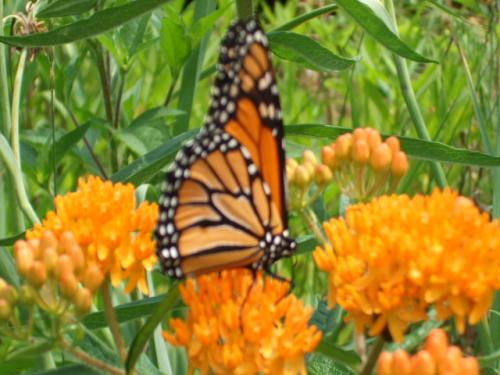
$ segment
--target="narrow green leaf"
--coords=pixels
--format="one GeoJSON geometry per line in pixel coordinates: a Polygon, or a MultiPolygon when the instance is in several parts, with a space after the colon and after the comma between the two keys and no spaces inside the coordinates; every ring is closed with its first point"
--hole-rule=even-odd
{"type": "Polygon", "coordinates": [[[304,14],[297,17],[274,29],[273,31],[288,31],[311,19],[315,18],[324,14],[330,13],[338,8],[337,4],[331,4],[320,8],[316,9],[304,14]]]}
{"type": "Polygon", "coordinates": [[[178,285],[173,284],[161,303],[156,308],[153,313],[135,337],[130,348],[126,362],[126,368],[127,374],[130,374],[133,370],[139,357],[143,351],[147,343],[152,336],[155,329],[165,317],[166,314],[175,307],[179,299],[179,294],[178,285]]]}
{"type": "Polygon", "coordinates": [[[54,347],[54,341],[48,341],[44,340],[36,343],[30,343],[30,345],[22,347],[8,354],[5,359],[8,360],[14,360],[23,361],[29,359],[35,358],[50,350],[54,347]]]}
{"type": "Polygon", "coordinates": [[[298,237],[296,240],[298,248],[297,251],[293,254],[296,255],[301,254],[313,251],[318,244],[318,242],[315,237],[314,235],[303,235],[305,236],[298,237]]]}
{"type": "Polygon", "coordinates": [[[137,185],[149,180],[153,176],[165,167],[182,145],[183,142],[191,137],[198,132],[198,129],[194,129],[175,137],[163,145],[140,157],[114,174],[110,179],[114,182],[131,182],[137,185]]]}
{"type": "Polygon", "coordinates": [[[419,54],[406,45],[393,30],[395,30],[390,20],[390,17],[378,0],[338,0],[337,2],[362,28],[381,44],[393,52],[401,56],[417,62],[435,62],[419,54]]]}
{"type": "MultiPolygon", "coordinates": [[[[29,359],[21,361],[17,360],[6,360],[2,359],[0,362],[0,374],[17,374],[22,373],[22,370],[26,370],[34,367],[37,362],[33,359],[29,359]]],[[[39,372],[38,375],[42,375],[39,372]]]]}
{"type": "MultiPolygon", "coordinates": [[[[433,161],[445,162],[486,167],[494,167],[500,165],[500,157],[496,157],[473,151],[453,147],[442,143],[406,137],[398,137],[401,143],[401,148],[410,156],[419,159],[433,161]]],[[[334,139],[344,133],[353,131],[351,129],[329,125],[315,125],[290,125],[285,128],[286,136],[298,135],[302,135],[319,138],[334,139]]]]}
{"type": "Polygon", "coordinates": [[[89,11],[96,4],[97,0],[56,0],[39,9],[36,14],[37,18],[42,18],[61,17],[65,16],[76,15],[89,11]]]}
{"type": "MultiPolygon", "coordinates": [[[[147,298],[114,307],[118,323],[124,323],[136,319],[151,315],[156,307],[163,299],[166,295],[161,295],[153,297],[147,298]]],[[[82,323],[90,330],[106,327],[107,323],[104,312],[99,310],[98,312],[94,312],[87,315],[83,318],[82,323]]]]}
{"type": "Polygon", "coordinates": [[[315,351],[315,353],[319,353],[328,357],[334,360],[349,366],[356,366],[360,364],[361,360],[356,352],[350,350],[346,350],[339,347],[331,343],[325,342],[324,340],[320,342],[315,351]]]}
{"type": "Polygon", "coordinates": [[[302,64],[311,69],[316,71],[327,72],[342,70],[351,66],[358,59],[349,59],[336,55],[316,41],[304,35],[286,31],[274,31],[267,34],[272,52],[281,58],[302,64]]]}
{"type": "Polygon", "coordinates": [[[73,365],[60,367],[60,368],[30,373],[30,375],[65,375],[69,374],[74,375],[98,375],[102,374],[101,372],[93,369],[84,365],[77,364],[79,365],[73,365]]]}
{"type": "Polygon", "coordinates": [[[1,239],[0,240],[0,246],[13,246],[15,242],[19,239],[23,238],[25,234],[25,232],[23,232],[18,234],[7,238],[1,239]]]}
{"type": "Polygon", "coordinates": [[[27,47],[41,47],[52,46],[72,42],[94,36],[112,29],[153,10],[170,0],[137,0],[124,5],[105,9],[95,13],[87,19],[75,22],[44,33],[38,33],[25,36],[0,36],[0,42],[14,46],[27,47]]]}
{"type": "Polygon", "coordinates": [[[87,131],[93,123],[93,120],[90,120],[71,131],[65,134],[55,142],[54,149],[50,148],[48,159],[51,163],[53,159],[53,152],[55,152],[55,158],[56,164],[63,158],[66,153],[82,139],[87,131]]]}
{"type": "Polygon", "coordinates": [[[17,271],[11,252],[7,251],[7,249],[0,247],[0,277],[2,278],[10,284],[18,287],[20,283],[20,277],[17,271]]]}

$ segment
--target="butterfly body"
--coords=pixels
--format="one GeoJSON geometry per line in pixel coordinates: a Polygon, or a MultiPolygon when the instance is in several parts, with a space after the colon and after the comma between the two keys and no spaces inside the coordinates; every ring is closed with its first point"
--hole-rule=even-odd
{"type": "Polygon", "coordinates": [[[283,130],[278,93],[271,67],[266,37],[255,20],[245,22],[239,21],[231,26],[222,44],[217,74],[212,94],[212,100],[204,126],[196,138],[184,146],[177,155],[168,172],[160,200],[160,215],[156,231],[157,245],[157,254],[164,270],[168,275],[179,278],[235,267],[267,268],[279,258],[291,255],[296,245],[288,235],[286,203],[283,130]]]}

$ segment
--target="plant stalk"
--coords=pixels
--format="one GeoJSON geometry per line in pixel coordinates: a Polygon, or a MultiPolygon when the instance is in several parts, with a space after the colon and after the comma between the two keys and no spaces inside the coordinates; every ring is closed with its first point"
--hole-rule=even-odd
{"type": "Polygon", "coordinates": [[[382,351],[385,344],[385,338],[381,335],[377,337],[377,338],[372,347],[367,360],[360,373],[360,375],[368,375],[372,374],[373,370],[375,367],[378,359],[382,351]]]}
{"type": "MultiPolygon", "coordinates": [[[[1,120],[0,131],[7,137],[10,133],[11,119],[9,94],[8,87],[9,87],[7,74],[6,61],[6,56],[5,52],[7,48],[4,44],[0,44],[0,111],[1,115],[0,122],[1,120]]],[[[3,0],[0,3],[0,35],[3,35],[3,0]]]]}
{"type": "MultiPolygon", "coordinates": [[[[402,92],[404,99],[418,135],[422,139],[430,141],[431,139],[421,112],[412,86],[407,64],[404,58],[394,54],[394,59],[402,92]]],[[[448,185],[446,177],[441,165],[437,161],[432,161],[431,166],[434,177],[441,188],[445,187],[448,185]]],[[[394,7],[393,0],[385,0],[385,4],[393,21],[395,33],[398,33],[397,22],[394,7]]]]}
{"type": "Polygon", "coordinates": [[[318,220],[315,214],[311,210],[307,208],[302,208],[304,209],[299,210],[300,215],[301,215],[305,222],[307,226],[315,236],[320,243],[323,244],[328,244],[329,242],[321,230],[318,224],[318,220]]]}
{"type": "Polygon", "coordinates": [[[89,365],[99,370],[101,370],[113,375],[123,375],[126,373],[120,369],[119,369],[99,360],[95,358],[90,356],[79,348],[73,346],[69,343],[62,338],[59,343],[62,349],[66,352],[72,355],[80,360],[84,363],[89,365]]]}
{"type": "Polygon", "coordinates": [[[119,356],[124,364],[127,356],[127,352],[124,345],[119,325],[116,316],[111,297],[109,279],[107,279],[102,285],[100,289],[102,294],[104,306],[104,310],[105,316],[113,337],[119,356]]]}
{"type": "Polygon", "coordinates": [[[29,200],[25,188],[21,171],[10,146],[4,136],[0,133],[0,155],[11,175],[14,182],[16,193],[21,209],[34,225],[40,222],[40,221],[29,200]]]}
{"type": "Polygon", "coordinates": [[[21,90],[28,50],[28,49],[24,47],[20,55],[17,69],[13,86],[12,103],[11,116],[12,114],[11,131],[11,145],[14,156],[20,169],[21,163],[20,153],[19,132],[20,102],[21,100],[21,90]]]}
{"type": "Polygon", "coordinates": [[[253,17],[253,7],[252,0],[236,0],[236,4],[237,14],[239,19],[245,21],[253,17]]]}

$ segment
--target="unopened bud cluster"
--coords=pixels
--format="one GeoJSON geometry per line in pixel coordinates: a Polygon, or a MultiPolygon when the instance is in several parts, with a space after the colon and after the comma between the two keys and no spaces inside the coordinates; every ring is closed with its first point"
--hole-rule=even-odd
{"type": "Polygon", "coordinates": [[[15,288],[7,283],[4,279],[0,278],[0,322],[7,320],[10,318],[17,302],[18,298],[18,294],[15,288]]]}
{"type": "Polygon", "coordinates": [[[434,329],[429,335],[422,349],[413,356],[402,350],[398,350],[394,352],[383,352],[379,358],[377,368],[377,375],[479,375],[480,369],[477,359],[473,357],[464,357],[460,347],[449,345],[446,333],[441,329],[434,329]]]}
{"type": "Polygon", "coordinates": [[[20,274],[26,281],[34,296],[34,301],[43,309],[61,315],[73,306],[76,312],[80,314],[88,312],[91,308],[93,292],[100,286],[104,277],[97,264],[87,262],[82,250],[71,232],[63,232],[58,240],[51,231],[45,231],[41,237],[23,241],[17,241],[14,248],[16,264],[20,274]]]}
{"type": "Polygon", "coordinates": [[[392,136],[383,141],[378,131],[372,128],[358,128],[352,133],[346,133],[338,137],[334,143],[323,147],[321,152],[322,162],[330,168],[344,193],[354,200],[362,201],[387,192],[387,185],[391,191],[396,187],[401,178],[407,171],[409,165],[407,155],[401,150],[399,141],[396,137],[392,136]]]}

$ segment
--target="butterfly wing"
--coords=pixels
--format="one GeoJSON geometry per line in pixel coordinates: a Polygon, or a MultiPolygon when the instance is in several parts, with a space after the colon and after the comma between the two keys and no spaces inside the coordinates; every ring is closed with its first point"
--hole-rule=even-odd
{"type": "Polygon", "coordinates": [[[222,44],[217,76],[212,95],[212,101],[205,125],[195,140],[185,146],[178,154],[168,173],[160,202],[160,216],[156,233],[158,248],[157,253],[166,272],[173,277],[181,277],[241,266],[266,267],[282,256],[290,255],[296,243],[288,237],[286,204],[283,132],[278,95],[271,68],[265,35],[255,21],[240,22],[231,26],[222,44]]]}

